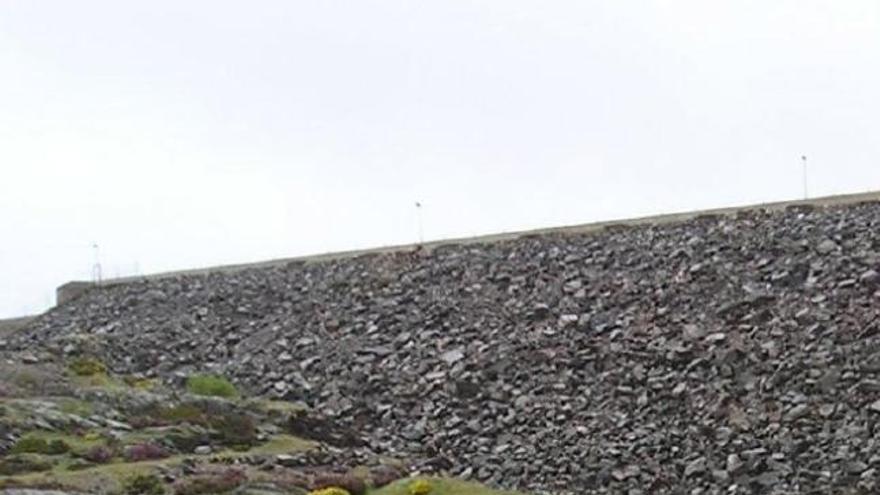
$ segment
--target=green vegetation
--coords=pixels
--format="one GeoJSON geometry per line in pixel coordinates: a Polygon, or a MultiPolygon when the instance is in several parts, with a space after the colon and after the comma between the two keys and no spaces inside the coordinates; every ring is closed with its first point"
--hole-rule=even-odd
{"type": "Polygon", "coordinates": [[[244,472],[238,469],[231,468],[222,472],[209,474],[195,477],[184,480],[177,484],[174,491],[176,495],[212,495],[226,493],[236,489],[246,481],[247,477],[244,472]]]}
{"type": "MultiPolygon", "coordinates": [[[[73,492],[104,494],[124,494],[126,485],[139,476],[148,476],[156,474],[157,469],[166,469],[171,466],[179,465],[184,459],[183,455],[165,459],[132,463],[126,462],[113,462],[101,465],[94,465],[90,467],[78,470],[69,470],[69,465],[62,457],[60,462],[54,466],[49,462],[44,460],[43,469],[38,472],[34,469],[20,471],[18,475],[7,480],[11,484],[18,486],[39,486],[49,483],[58,488],[73,492]]],[[[0,487],[4,486],[1,482],[0,487]]]]}
{"type": "Polygon", "coordinates": [[[229,398],[238,397],[238,392],[234,385],[226,379],[222,377],[214,375],[194,375],[189,377],[186,384],[187,390],[191,393],[196,395],[229,398]]]}
{"type": "Polygon", "coordinates": [[[423,479],[418,479],[409,484],[408,489],[409,495],[428,495],[432,490],[432,486],[427,480],[423,479]]]}
{"type": "Polygon", "coordinates": [[[309,495],[351,495],[348,491],[342,488],[336,487],[325,488],[316,490],[309,492],[309,495]]]}
{"type": "Polygon", "coordinates": [[[37,388],[40,382],[40,377],[27,370],[23,370],[16,373],[8,379],[17,386],[27,390],[31,390],[37,388]]]}
{"type": "Polygon", "coordinates": [[[58,401],[59,410],[65,413],[86,417],[92,414],[94,410],[93,404],[80,400],[71,398],[63,398],[58,401]]]}
{"type": "Polygon", "coordinates": [[[44,438],[36,436],[24,436],[17,441],[12,447],[10,451],[13,454],[22,454],[26,453],[50,455],[60,455],[70,451],[70,446],[64,441],[59,439],[47,440],[44,438]]]}
{"type": "Polygon", "coordinates": [[[251,455],[271,455],[286,454],[308,450],[317,447],[316,443],[294,436],[283,434],[275,435],[266,442],[248,451],[251,455]]]}
{"type": "Polygon", "coordinates": [[[204,424],[206,421],[206,414],[201,408],[194,404],[188,403],[174,405],[170,407],[161,408],[155,415],[157,418],[172,424],[188,423],[193,424],[204,424]]]}
{"type": "Polygon", "coordinates": [[[132,376],[123,376],[123,382],[130,387],[135,389],[142,390],[152,390],[156,388],[158,384],[156,380],[151,379],[132,376]]]}
{"type": "Polygon", "coordinates": [[[317,489],[341,489],[350,495],[365,495],[367,487],[363,479],[353,473],[342,474],[334,473],[327,473],[317,476],[313,479],[312,486],[317,489]]]}
{"type": "Polygon", "coordinates": [[[351,435],[349,431],[323,418],[309,416],[305,405],[262,399],[242,399],[231,382],[215,375],[192,375],[186,383],[189,394],[177,395],[151,381],[112,375],[99,360],[83,357],[60,365],[30,367],[5,374],[15,381],[15,395],[0,398],[0,425],[9,428],[10,438],[19,438],[0,458],[0,488],[48,488],[70,492],[106,495],[189,495],[262,493],[263,485],[271,492],[305,495],[307,487],[316,489],[313,495],[517,495],[487,489],[479,485],[438,478],[399,479],[407,471],[391,463],[373,469],[365,465],[342,474],[329,466],[327,472],[300,470],[292,465],[285,469],[265,471],[241,461],[245,459],[270,460],[280,455],[306,451],[320,446],[324,436],[351,435]],[[316,428],[322,432],[310,440],[289,428],[292,417],[306,434],[316,428]],[[232,398],[236,400],[219,400],[204,397],[232,398]],[[150,393],[139,391],[156,385],[150,393]],[[186,471],[194,464],[198,469],[186,471]]]}
{"type": "Polygon", "coordinates": [[[165,492],[164,486],[160,478],[153,474],[140,474],[128,479],[123,486],[123,491],[125,495],[163,495],[165,492]]]}
{"type": "Polygon", "coordinates": [[[38,455],[13,455],[0,459],[0,475],[9,476],[25,473],[29,473],[46,471],[52,468],[52,463],[38,455]]]}
{"type": "Polygon", "coordinates": [[[250,409],[254,409],[273,416],[287,416],[293,413],[297,413],[307,409],[305,406],[301,404],[285,401],[261,399],[250,399],[244,402],[244,405],[250,409]]]}
{"type": "Polygon", "coordinates": [[[82,377],[98,375],[103,375],[107,373],[107,369],[106,365],[97,359],[89,357],[81,357],[72,361],[69,365],[69,369],[76,375],[82,377]]]}
{"type": "Polygon", "coordinates": [[[493,490],[477,483],[467,482],[455,479],[439,478],[419,478],[413,479],[408,479],[400,480],[378,490],[372,490],[369,495],[411,495],[410,488],[421,481],[427,482],[430,487],[430,495],[521,495],[515,492],[493,490]]]}
{"type": "Polygon", "coordinates": [[[77,434],[70,434],[59,432],[37,431],[32,431],[23,436],[16,445],[23,441],[28,444],[30,448],[34,448],[43,450],[39,452],[32,450],[30,452],[48,455],[57,455],[69,452],[76,455],[81,454],[94,447],[104,444],[105,440],[100,434],[93,432],[86,433],[81,435],[77,434]]]}
{"type": "Polygon", "coordinates": [[[246,450],[258,443],[257,438],[257,428],[253,421],[248,415],[230,413],[221,415],[211,419],[210,424],[211,428],[215,431],[213,438],[218,444],[232,448],[236,450],[246,450]]]}

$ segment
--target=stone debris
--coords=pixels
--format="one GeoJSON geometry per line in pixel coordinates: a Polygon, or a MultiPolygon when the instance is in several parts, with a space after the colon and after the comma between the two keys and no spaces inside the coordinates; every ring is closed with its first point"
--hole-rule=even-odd
{"type": "Polygon", "coordinates": [[[495,485],[542,492],[605,493],[876,493],[880,453],[880,294],[877,290],[880,253],[880,203],[748,212],[728,216],[708,216],[677,224],[609,228],[596,233],[531,235],[505,242],[453,245],[423,250],[132,283],[98,289],[37,319],[22,333],[7,337],[7,348],[29,363],[43,353],[96,355],[118,373],[135,373],[172,382],[196,371],[224,374],[252,393],[301,402],[362,433],[375,452],[426,459],[422,472],[447,472],[495,485]]]}

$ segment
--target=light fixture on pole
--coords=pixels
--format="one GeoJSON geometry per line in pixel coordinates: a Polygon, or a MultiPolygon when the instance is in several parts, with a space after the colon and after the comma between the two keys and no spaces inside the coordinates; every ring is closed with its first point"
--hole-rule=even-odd
{"type": "Polygon", "coordinates": [[[419,245],[424,243],[423,229],[422,208],[422,203],[416,200],[415,204],[417,215],[418,231],[418,235],[419,245]]]}

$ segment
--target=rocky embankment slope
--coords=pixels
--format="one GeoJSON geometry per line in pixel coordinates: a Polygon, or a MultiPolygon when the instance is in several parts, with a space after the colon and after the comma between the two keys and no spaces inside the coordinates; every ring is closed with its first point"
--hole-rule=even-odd
{"type": "Polygon", "coordinates": [[[41,359],[40,352],[95,355],[116,371],[173,380],[197,370],[221,373],[252,392],[304,403],[367,435],[376,452],[430,458],[432,469],[507,487],[585,493],[874,493],[880,468],[880,327],[877,318],[880,311],[880,203],[812,209],[804,207],[701,218],[672,225],[612,228],[593,234],[555,234],[481,245],[452,245],[425,252],[400,253],[219,274],[139,282],[94,291],[41,317],[5,345],[24,359],[41,359]]]}

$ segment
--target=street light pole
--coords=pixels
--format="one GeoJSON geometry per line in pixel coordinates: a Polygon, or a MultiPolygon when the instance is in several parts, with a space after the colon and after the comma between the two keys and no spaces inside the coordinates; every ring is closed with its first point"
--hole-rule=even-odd
{"type": "Polygon", "coordinates": [[[100,262],[99,245],[94,242],[92,246],[94,251],[94,263],[92,271],[93,281],[96,285],[100,285],[102,282],[102,270],[100,262]]]}
{"type": "Polygon", "coordinates": [[[422,203],[416,200],[415,205],[417,211],[418,233],[419,245],[424,244],[423,229],[422,208],[422,203]]]}
{"type": "Polygon", "coordinates": [[[807,159],[806,155],[801,155],[802,165],[803,189],[803,195],[805,200],[809,198],[808,191],[808,176],[807,163],[807,159]]]}

